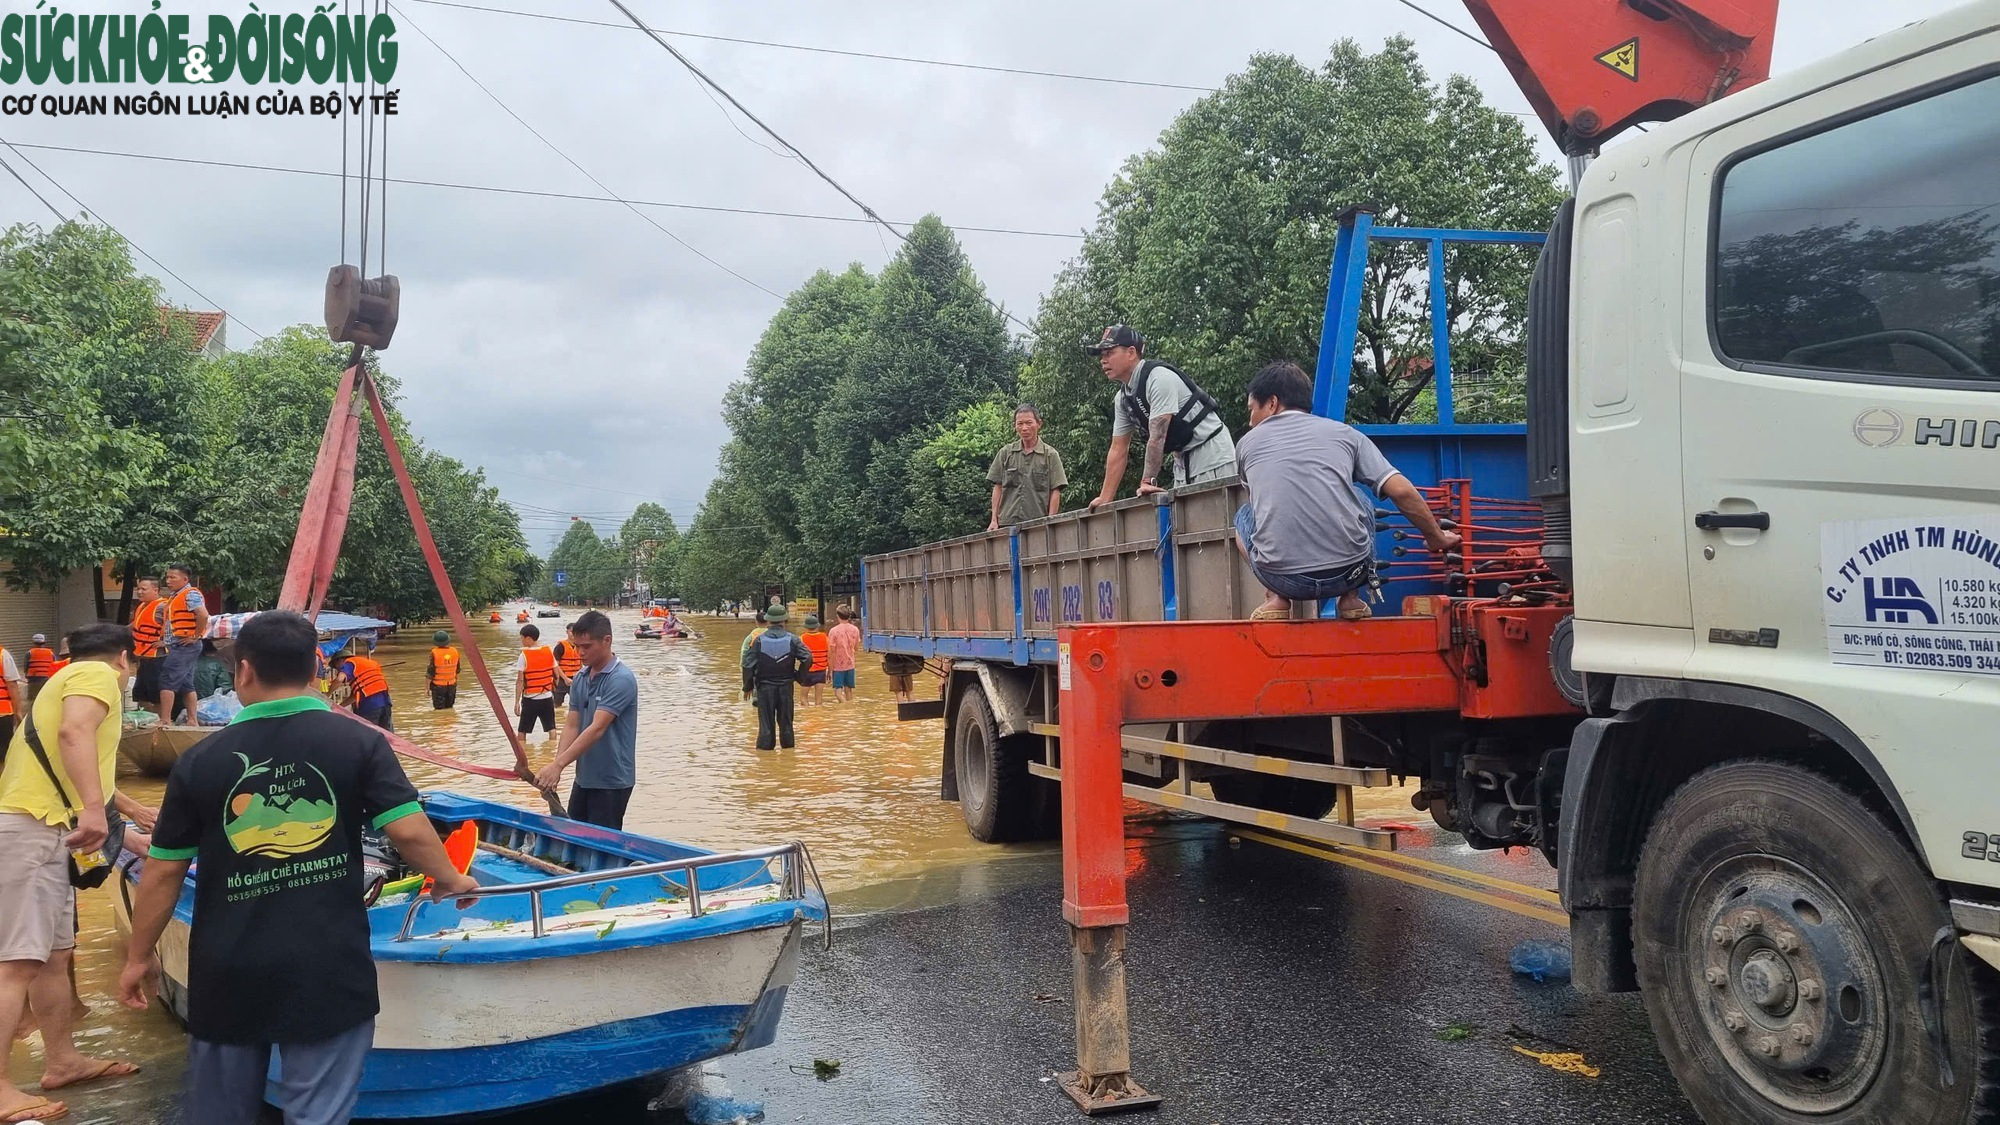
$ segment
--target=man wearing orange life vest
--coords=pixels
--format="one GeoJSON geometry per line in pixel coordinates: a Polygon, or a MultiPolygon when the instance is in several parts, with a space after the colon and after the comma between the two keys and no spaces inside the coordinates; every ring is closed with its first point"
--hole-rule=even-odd
{"type": "Polygon", "coordinates": [[[42,686],[55,672],[56,653],[47,645],[46,636],[37,632],[31,639],[26,672],[30,700],[37,696],[42,686]]]}
{"type": "Polygon", "coordinates": [[[199,590],[192,586],[192,570],[182,563],[168,567],[166,574],[167,595],[160,609],[164,622],[165,653],[159,671],[159,705],[163,721],[172,716],[177,694],[191,721],[197,713],[194,671],[209,624],[209,614],[199,590]]]}
{"type": "Polygon", "coordinates": [[[344,659],[336,669],[336,682],[344,682],[350,685],[349,708],[358,716],[385,730],[393,731],[392,703],[382,665],[372,657],[372,644],[369,656],[352,655],[344,659]]]}
{"type": "Polygon", "coordinates": [[[554,690],[559,681],[567,686],[552,650],[540,644],[540,629],[531,622],[521,627],[522,651],[514,666],[516,692],[515,713],[519,720],[517,730],[522,735],[529,734],[537,721],[541,721],[544,734],[556,732],[554,690]]]}
{"type": "Polygon", "coordinates": [[[568,694],[570,682],[574,680],[583,665],[582,656],[576,644],[573,623],[567,629],[565,640],[558,641],[552,650],[560,673],[553,691],[553,702],[556,707],[562,707],[568,694]]]}
{"type": "Polygon", "coordinates": [[[461,656],[459,650],[450,644],[451,637],[447,631],[437,630],[433,637],[434,645],[427,668],[427,679],[431,692],[434,710],[454,709],[461,656]]]}
{"type": "Polygon", "coordinates": [[[821,620],[817,615],[809,614],[804,619],[805,630],[799,634],[799,639],[805,644],[813,659],[811,666],[800,683],[806,690],[808,705],[823,705],[824,684],[828,680],[829,646],[828,634],[821,629],[821,620]]]}
{"type": "Polygon", "coordinates": [[[24,713],[30,701],[27,683],[21,670],[11,653],[0,646],[0,746],[11,741],[16,714],[24,713]]]}
{"type": "MultiPolygon", "coordinates": [[[[133,698],[137,707],[157,712],[160,693],[160,673],[165,651],[163,640],[165,629],[164,605],[160,593],[160,580],[152,576],[138,578],[135,589],[138,602],[130,621],[138,669],[133,684],[133,698]]],[[[162,721],[170,720],[170,716],[162,716],[162,721]]]]}

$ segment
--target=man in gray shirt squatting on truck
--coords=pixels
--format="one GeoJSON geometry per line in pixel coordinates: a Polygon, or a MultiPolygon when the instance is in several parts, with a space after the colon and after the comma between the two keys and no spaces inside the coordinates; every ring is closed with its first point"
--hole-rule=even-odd
{"type": "Polygon", "coordinates": [[[1104,376],[1120,385],[1116,398],[1112,432],[1101,491],[1088,505],[1094,509],[1113,500],[1128,464],[1130,436],[1134,431],[1146,435],[1145,458],[1137,495],[1144,496],[1168,490],[1155,482],[1167,453],[1175,453],[1179,467],[1177,484],[1185,486],[1226,479],[1237,473],[1237,451],[1212,398],[1176,369],[1158,360],[1143,360],[1145,338],[1125,324],[1107,327],[1096,344],[1085,343],[1085,350],[1097,357],[1104,376]]]}
{"type": "Polygon", "coordinates": [[[1371,611],[1360,595],[1374,574],[1375,508],[1354,490],[1357,481],[1395,504],[1439,556],[1459,548],[1462,536],[1442,529],[1419,491],[1391,465],[1367,436],[1341,422],[1312,415],[1312,382],[1297,365],[1282,361],[1262,367],[1249,383],[1247,396],[1251,428],[1237,446],[1241,472],[1251,498],[1235,515],[1238,542],[1267,593],[1267,600],[1252,613],[1252,621],[1289,619],[1292,600],[1338,599],[1338,616],[1346,621],[1367,618],[1371,611]]]}

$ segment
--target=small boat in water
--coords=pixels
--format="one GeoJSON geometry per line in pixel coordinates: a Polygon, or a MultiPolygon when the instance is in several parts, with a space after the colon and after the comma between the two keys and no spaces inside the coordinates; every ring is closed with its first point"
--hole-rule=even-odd
{"type": "Polygon", "coordinates": [[[150,724],[126,725],[119,744],[119,753],[124,760],[144,776],[163,778],[169,774],[175,761],[192,746],[221,728],[212,726],[150,724]]]}
{"type": "MultiPolygon", "coordinates": [[[[827,921],[826,903],[806,848],[798,843],[722,854],[443,792],[426,794],[424,809],[442,836],[475,824],[479,842],[470,870],[482,885],[468,910],[405,893],[384,895],[369,908],[381,1004],[355,1115],[366,1119],[457,1116],[530,1106],[657,1075],[773,1043],[807,920],[827,921]]],[[[162,1000],[185,1019],[187,954],[197,872],[193,870],[161,944],[162,1000]]],[[[369,857],[371,896],[407,874],[377,840],[369,857]]],[[[114,901],[119,927],[129,933],[130,891],[137,873],[125,864],[114,901]]],[[[265,1098],[281,1105],[281,1089],[272,1081],[265,1098]]]]}

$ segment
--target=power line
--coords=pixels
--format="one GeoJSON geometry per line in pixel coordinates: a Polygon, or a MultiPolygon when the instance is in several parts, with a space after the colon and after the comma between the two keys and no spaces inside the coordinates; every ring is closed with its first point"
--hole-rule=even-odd
{"type": "MultiPolygon", "coordinates": [[[[100,213],[88,205],[19,150],[17,145],[0,137],[0,143],[13,151],[15,155],[71,200],[83,211],[117,234],[131,248],[173,278],[202,301],[214,307],[260,341],[267,338],[223,308],[221,303],[206,295],[103,218],[100,213]]],[[[25,185],[63,222],[69,218],[51,204],[11,167],[6,169],[25,185]]]]}
{"type": "MultiPolygon", "coordinates": [[[[712,79],[658,32],[648,26],[621,0],[610,0],[611,4],[684,67],[715,91],[786,150],[794,154],[801,163],[852,203],[866,216],[908,244],[909,237],[882,218],[878,213],[817,165],[796,146],[787,140],[743,105],[736,97],[712,79]]],[[[1026,331],[1033,332],[1033,327],[987,296],[985,301],[1005,319],[1013,322],[1026,331]]]]}
{"type": "Polygon", "coordinates": [[[640,493],[598,485],[549,478],[506,470],[496,470],[488,467],[484,470],[490,474],[501,475],[559,485],[600,491],[650,500],[671,506],[672,502],[670,498],[652,494],[640,493]]]}
{"type": "MultiPolygon", "coordinates": [[[[872,220],[862,217],[641,199],[401,177],[387,177],[387,182],[400,185],[576,201],[598,202],[724,214],[797,219],[850,224],[872,224],[872,220]]],[[[130,159],[334,179],[339,173],[314,169],[135,152],[21,142],[15,147],[130,159]]],[[[988,226],[953,226],[954,231],[1080,240],[1083,234],[988,226]]]]}
{"type": "Polygon", "coordinates": [[[644,221],[692,253],[741,281],[776,299],[782,300],[783,296],[733,269],[694,246],[624,199],[617,197],[616,193],[521,117],[479,80],[445,48],[409,18],[407,11],[401,11],[402,20],[441,53],[493,102],[546,146],[607,194],[612,196],[644,221]]]}
{"type": "Polygon", "coordinates": [[[1474,34],[1465,30],[1409,0],[1397,0],[1398,3],[1488,50],[1494,49],[1490,43],[1474,34]]]}
{"type": "MultiPolygon", "coordinates": [[[[669,36],[795,51],[977,71],[1116,85],[1213,93],[1214,87],[961,62],[849,50],[698,33],[649,28],[642,25],[636,30],[652,30],[669,36]]],[[[635,30],[624,24],[443,0],[414,0],[414,2],[437,6],[623,30],[635,30]]]]}
{"type": "Polygon", "coordinates": [[[0,159],[0,167],[4,167],[17,180],[51,211],[61,221],[67,221],[67,216],[41,195],[39,191],[16,171],[11,165],[0,159]]]}

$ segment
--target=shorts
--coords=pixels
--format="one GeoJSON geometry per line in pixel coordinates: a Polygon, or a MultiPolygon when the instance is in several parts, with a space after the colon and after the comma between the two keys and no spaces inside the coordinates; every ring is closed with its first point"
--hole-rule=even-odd
{"type": "Polygon", "coordinates": [[[569,692],[568,686],[562,682],[552,686],[552,701],[555,707],[560,708],[564,705],[569,692]]]}
{"type": "MultiPolygon", "coordinates": [[[[1367,587],[1375,573],[1375,564],[1372,557],[1331,569],[1301,573],[1284,573],[1269,571],[1257,565],[1251,555],[1251,568],[1264,588],[1279,597],[1301,601],[1318,601],[1340,597],[1350,592],[1367,587]]],[[[1244,504],[1239,509],[1233,522],[1247,553],[1252,544],[1255,521],[1250,505],[1244,504]]]]}
{"type": "Polygon", "coordinates": [[[521,710],[517,729],[519,734],[525,735],[530,733],[537,721],[541,721],[544,732],[554,732],[556,728],[555,721],[555,702],[552,697],[538,699],[530,698],[521,700],[521,710]]]}
{"type": "Polygon", "coordinates": [[[570,819],[621,831],[633,787],[603,788],[585,787],[573,784],[569,797],[567,812],[570,819]]]}
{"type": "Polygon", "coordinates": [[[162,659],[159,674],[159,691],[177,694],[194,692],[195,688],[194,671],[200,655],[201,647],[198,640],[189,643],[170,646],[162,659]]]}
{"type": "Polygon", "coordinates": [[[835,670],[831,674],[831,686],[835,689],[854,689],[856,685],[856,669],[835,670]]]}
{"type": "Polygon", "coordinates": [[[810,687],[824,685],[827,681],[827,672],[823,671],[811,671],[803,673],[799,682],[800,686],[810,687]]]}
{"type": "Polygon", "coordinates": [[[46,962],[54,952],[74,949],[76,928],[75,900],[69,880],[68,854],[62,843],[69,829],[44,823],[24,813],[0,812],[0,901],[6,908],[0,911],[0,961],[46,962]]]}
{"type": "Polygon", "coordinates": [[[140,658],[133,686],[133,697],[141,706],[156,704],[160,690],[160,671],[163,661],[163,657],[140,658]]]}
{"type": "Polygon", "coordinates": [[[454,709],[457,691],[457,684],[449,685],[432,685],[431,692],[434,710],[454,709]]]}
{"type": "Polygon", "coordinates": [[[284,1120],[305,1125],[327,1125],[350,1120],[358,1099],[363,1068],[373,1042],[375,1021],[372,1017],[352,1029],[319,1042],[272,1044],[221,1044],[190,1038],[187,1054],[185,1101],[188,1121],[230,1124],[260,1120],[267,1088],[274,1085],[284,1101],[284,1120]],[[272,1051],[278,1054],[277,1078],[270,1080],[272,1051]]]}

